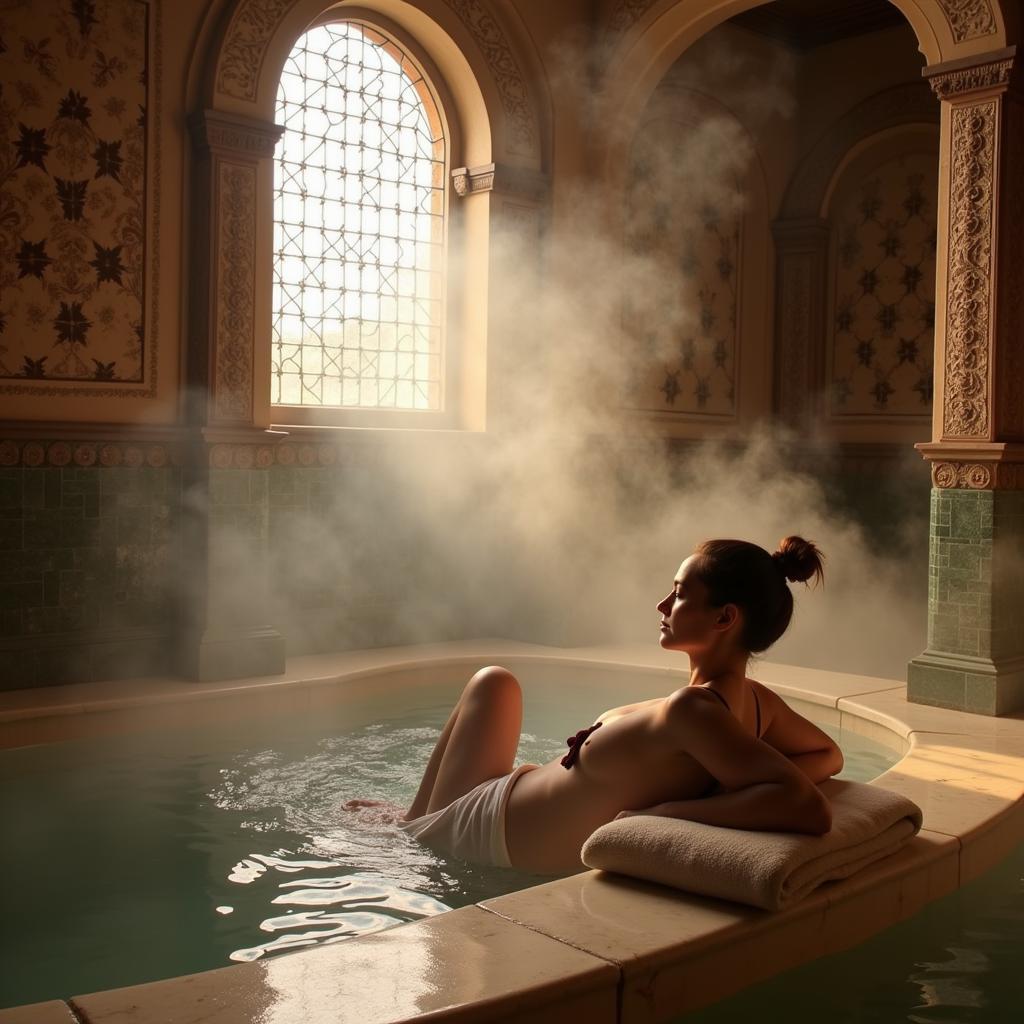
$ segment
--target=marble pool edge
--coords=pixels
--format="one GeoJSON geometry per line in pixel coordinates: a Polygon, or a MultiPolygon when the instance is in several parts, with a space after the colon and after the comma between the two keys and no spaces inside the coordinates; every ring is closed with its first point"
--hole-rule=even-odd
{"type": "MultiPolygon", "coordinates": [[[[1024,838],[1024,719],[976,716],[907,702],[903,682],[765,662],[756,666],[757,677],[790,700],[813,704],[822,720],[868,736],[905,756],[874,782],[904,794],[923,807],[922,833],[897,855],[782,912],[768,913],[591,870],[373,935],[261,962],[214,969],[201,974],[3,1010],[0,1024],[50,1024],[58,1021],[207,1024],[340,1022],[562,1020],[566,1013],[585,1013],[600,1021],[658,1021],[688,1012],[803,962],[851,946],[906,918],[994,865],[1024,838]]],[[[139,729],[197,712],[227,714],[240,698],[266,711],[332,702],[348,687],[375,686],[399,670],[409,675],[502,662],[514,670],[547,663],[605,671],[627,669],[678,675],[678,660],[657,649],[626,647],[552,648],[497,639],[294,658],[283,676],[206,684],[149,679],[0,693],[0,748],[139,729]]]]}

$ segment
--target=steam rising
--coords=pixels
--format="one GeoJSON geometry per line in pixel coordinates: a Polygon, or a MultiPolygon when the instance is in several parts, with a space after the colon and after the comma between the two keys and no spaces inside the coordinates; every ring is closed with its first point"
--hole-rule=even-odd
{"type": "MultiPolygon", "coordinates": [[[[836,468],[828,437],[798,438],[767,422],[699,443],[668,441],[627,409],[626,395],[643,353],[623,326],[623,300],[684,327],[695,311],[680,283],[678,264],[649,249],[625,245],[621,197],[609,196],[606,182],[588,181],[558,192],[553,222],[539,250],[536,238],[513,230],[491,239],[488,433],[345,440],[335,485],[286,517],[271,511],[277,597],[285,631],[300,649],[428,641],[469,636],[501,636],[557,645],[657,641],[656,603],[664,594],[680,561],[702,540],[717,535],[753,540],[772,550],[784,535],[797,533],[815,541],[826,554],[826,588],[811,594],[796,586],[797,609],[789,632],[767,658],[902,679],[906,661],[925,647],[926,484],[917,456],[908,452],[905,493],[893,491],[894,510],[885,538],[872,537],[818,480],[793,468],[809,444],[817,447],[817,472],[836,468]],[[914,509],[903,524],[895,516],[914,509]]],[[[674,220],[699,219],[707,202],[736,203],[734,183],[744,181],[757,149],[792,113],[792,66],[778,57],[756,70],[714,32],[681,59],[666,79],[669,99],[653,99],[691,125],[686,151],[661,152],[650,138],[645,189],[670,198],[674,220]],[[696,119],[686,108],[687,84],[697,80],[714,83],[715,101],[740,118],[749,132],[739,134],[733,117],[696,119]]],[[[582,95],[590,83],[583,60],[567,56],[563,81],[582,95]]]]}

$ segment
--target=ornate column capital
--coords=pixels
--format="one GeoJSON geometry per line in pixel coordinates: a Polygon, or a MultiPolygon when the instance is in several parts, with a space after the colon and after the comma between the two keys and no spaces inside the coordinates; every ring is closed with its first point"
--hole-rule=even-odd
{"type": "Polygon", "coordinates": [[[281,126],[260,120],[209,109],[194,113],[187,122],[194,147],[201,152],[222,155],[240,156],[259,159],[272,157],[278,142],[285,129],[281,126]]]}
{"type": "Polygon", "coordinates": [[[996,90],[1002,91],[1011,86],[1020,88],[1020,61],[1016,59],[1016,45],[1001,50],[927,66],[921,71],[939,99],[957,102],[961,97],[973,99],[975,94],[996,90]]]}
{"type": "Polygon", "coordinates": [[[917,444],[916,448],[930,465],[933,486],[940,489],[1007,490],[1024,490],[1024,444],[1005,443],[933,442],[917,444]]]}
{"type": "Polygon", "coordinates": [[[491,163],[471,168],[461,167],[453,169],[451,173],[453,187],[457,195],[464,197],[478,193],[495,191],[540,203],[546,201],[550,185],[548,175],[531,169],[491,163]]]}

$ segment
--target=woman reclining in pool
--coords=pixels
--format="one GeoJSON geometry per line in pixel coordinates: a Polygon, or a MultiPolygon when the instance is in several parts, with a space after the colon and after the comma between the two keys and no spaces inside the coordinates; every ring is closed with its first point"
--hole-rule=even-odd
{"type": "MultiPolygon", "coordinates": [[[[843,761],[836,743],[771,691],[745,674],[751,654],[766,650],[783,634],[792,616],[793,600],[787,583],[823,577],[819,549],[800,537],[787,537],[774,554],[744,541],[716,540],[703,543],[681,565],[669,594],[656,606],[661,615],[661,647],[689,655],[690,683],[667,696],[612,709],[568,741],[569,751],[542,766],[512,764],[520,737],[522,706],[520,686],[513,674],[499,667],[483,668],[470,679],[446,724],[427,765],[418,793],[399,826],[428,845],[453,855],[539,873],[568,873],[581,870],[580,849],[593,830],[615,818],[632,814],[669,816],[726,827],[822,834],[830,828],[830,806],[815,785],[841,770],[843,761]]],[[[352,800],[350,809],[374,803],[352,800]]]]}

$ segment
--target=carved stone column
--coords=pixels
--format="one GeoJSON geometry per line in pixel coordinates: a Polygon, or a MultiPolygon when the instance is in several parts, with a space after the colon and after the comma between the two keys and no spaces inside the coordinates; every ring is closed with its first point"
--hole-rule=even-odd
{"type": "Polygon", "coordinates": [[[1024,708],[1024,476],[1024,340],[1024,106],[1020,60],[1013,47],[999,52],[928,68],[924,71],[943,103],[941,171],[948,192],[940,205],[937,295],[944,314],[936,322],[936,387],[932,442],[917,446],[932,467],[929,585],[928,648],[908,666],[908,697],[913,701],[996,715],[1024,708]]]}
{"type": "Polygon", "coordinates": [[[819,420],[823,410],[819,408],[825,376],[823,362],[825,350],[829,230],[827,222],[817,217],[774,222],[773,230],[776,248],[776,303],[774,403],[776,414],[789,425],[799,428],[819,420]]]}
{"type": "Polygon", "coordinates": [[[190,207],[191,223],[190,310],[186,368],[186,417],[194,430],[183,470],[183,516],[186,541],[179,598],[178,668],[188,677],[200,680],[278,673],[284,670],[285,639],[269,621],[269,498],[268,469],[273,459],[256,459],[254,445],[275,440],[259,425],[261,404],[270,400],[257,392],[258,361],[269,357],[272,226],[272,156],[282,130],[274,125],[207,110],[192,120],[193,170],[190,207]]]}

